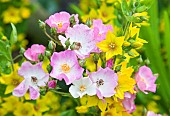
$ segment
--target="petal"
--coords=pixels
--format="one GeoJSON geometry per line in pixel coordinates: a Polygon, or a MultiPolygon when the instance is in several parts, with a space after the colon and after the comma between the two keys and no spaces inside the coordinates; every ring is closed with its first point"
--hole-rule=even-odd
{"type": "Polygon", "coordinates": [[[15,96],[20,97],[21,97],[25,95],[28,89],[28,84],[24,79],[14,90],[12,94],[15,96]]]}
{"type": "Polygon", "coordinates": [[[29,89],[30,95],[30,99],[34,100],[38,98],[40,94],[38,88],[34,89],[34,88],[30,86],[29,89]]]}
{"type": "Polygon", "coordinates": [[[76,93],[80,90],[78,88],[72,85],[71,85],[69,89],[70,94],[75,98],[78,98],[80,96],[76,93]]]}

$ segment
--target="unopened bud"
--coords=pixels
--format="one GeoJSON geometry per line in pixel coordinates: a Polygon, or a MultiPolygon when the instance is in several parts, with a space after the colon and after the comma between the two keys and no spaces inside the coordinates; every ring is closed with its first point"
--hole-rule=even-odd
{"type": "Polygon", "coordinates": [[[148,65],[150,64],[150,60],[148,58],[145,60],[145,64],[148,65]]]}
{"type": "Polygon", "coordinates": [[[44,30],[46,26],[46,25],[43,21],[39,20],[38,21],[40,28],[42,28],[44,30]]]}
{"type": "Polygon", "coordinates": [[[56,46],[56,45],[53,41],[49,41],[48,48],[51,50],[55,50],[56,46]]]}
{"type": "Polygon", "coordinates": [[[51,72],[52,68],[52,67],[49,63],[49,66],[48,64],[46,68],[49,73],[51,72]]]}
{"type": "Polygon", "coordinates": [[[24,54],[25,50],[23,47],[21,47],[19,52],[20,54],[24,54]]]}
{"type": "Polygon", "coordinates": [[[50,29],[51,35],[57,35],[57,28],[52,28],[50,29]]]}
{"type": "Polygon", "coordinates": [[[72,16],[71,16],[69,20],[70,22],[70,26],[73,27],[76,23],[74,15],[72,16]]]}
{"type": "Polygon", "coordinates": [[[52,80],[48,82],[48,87],[51,88],[55,88],[56,86],[56,81],[54,80],[52,80]]]}
{"type": "Polygon", "coordinates": [[[140,42],[133,42],[132,45],[133,48],[139,48],[143,46],[144,45],[140,42]]]}
{"type": "Polygon", "coordinates": [[[137,61],[139,64],[143,63],[143,60],[141,56],[137,59],[137,61]]]}
{"type": "Polygon", "coordinates": [[[80,59],[79,61],[79,65],[82,66],[84,66],[86,62],[86,60],[84,59],[80,59]]]}
{"type": "Polygon", "coordinates": [[[49,51],[45,51],[45,56],[49,57],[47,58],[51,57],[51,52],[49,51]]]}
{"type": "Polygon", "coordinates": [[[93,57],[93,59],[94,63],[98,63],[99,57],[99,55],[98,54],[94,54],[93,57]]]}
{"type": "Polygon", "coordinates": [[[70,45],[70,43],[69,39],[70,41],[69,37],[65,42],[66,48],[67,50],[70,45]]]}
{"type": "Polygon", "coordinates": [[[89,27],[93,26],[92,25],[92,20],[91,19],[87,19],[85,24],[89,27]]]}
{"type": "Polygon", "coordinates": [[[43,61],[44,57],[43,54],[39,54],[38,57],[39,60],[42,61],[43,61]]]}
{"type": "Polygon", "coordinates": [[[123,44],[123,46],[127,47],[131,45],[130,42],[125,41],[123,44]]]}

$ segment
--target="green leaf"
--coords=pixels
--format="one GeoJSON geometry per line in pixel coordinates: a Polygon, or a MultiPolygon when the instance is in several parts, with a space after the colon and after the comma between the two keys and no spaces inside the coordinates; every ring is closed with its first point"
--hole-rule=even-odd
{"type": "Polygon", "coordinates": [[[0,55],[0,75],[2,73],[6,74],[10,74],[12,70],[11,68],[12,64],[11,63],[4,55],[0,55]]]}
{"type": "Polygon", "coordinates": [[[125,16],[130,16],[131,14],[131,12],[130,11],[127,3],[126,0],[122,0],[121,7],[122,11],[125,16]]]}
{"type": "Polygon", "coordinates": [[[10,37],[10,44],[12,45],[16,43],[17,41],[17,31],[15,25],[12,23],[11,22],[12,30],[10,37]]]}
{"type": "Polygon", "coordinates": [[[1,40],[0,41],[0,55],[1,55],[5,56],[7,60],[10,60],[10,53],[8,49],[10,48],[8,47],[10,47],[8,42],[1,40]]]}
{"type": "Polygon", "coordinates": [[[61,113],[60,116],[77,116],[77,114],[75,110],[71,109],[72,110],[68,110],[61,113]]]}

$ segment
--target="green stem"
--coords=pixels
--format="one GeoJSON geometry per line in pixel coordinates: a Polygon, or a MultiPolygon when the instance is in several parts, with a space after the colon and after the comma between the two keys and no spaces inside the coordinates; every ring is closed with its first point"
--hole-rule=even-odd
{"type": "Polygon", "coordinates": [[[128,34],[129,27],[131,22],[127,21],[126,25],[125,26],[123,34],[125,36],[125,40],[128,34]]]}
{"type": "Polygon", "coordinates": [[[58,44],[56,40],[51,37],[46,31],[45,29],[44,31],[45,35],[51,40],[56,43],[58,44]]]}
{"type": "Polygon", "coordinates": [[[13,61],[14,61],[20,57],[24,56],[21,54],[19,55],[17,55],[14,59],[13,57],[13,61]]]}
{"type": "Polygon", "coordinates": [[[62,91],[57,91],[53,89],[48,89],[53,92],[54,92],[63,96],[72,97],[69,93],[61,92],[62,91]]]}

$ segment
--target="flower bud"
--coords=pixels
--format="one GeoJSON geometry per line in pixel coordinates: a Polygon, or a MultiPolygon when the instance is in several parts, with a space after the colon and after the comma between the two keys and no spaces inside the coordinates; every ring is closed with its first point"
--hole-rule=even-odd
{"type": "Polygon", "coordinates": [[[123,46],[127,47],[131,45],[130,42],[125,41],[123,44],[123,46]]]}
{"type": "Polygon", "coordinates": [[[85,59],[80,59],[79,62],[79,64],[81,67],[85,65],[86,61],[85,59]]]}
{"type": "Polygon", "coordinates": [[[7,40],[7,37],[6,36],[2,36],[2,40],[5,41],[7,40]]]}
{"type": "Polygon", "coordinates": [[[49,73],[51,72],[52,68],[52,67],[49,63],[49,66],[48,64],[46,68],[49,73]]]}
{"type": "Polygon", "coordinates": [[[48,48],[51,50],[55,50],[56,46],[56,45],[53,41],[49,41],[48,48]]]}
{"type": "Polygon", "coordinates": [[[70,43],[69,39],[70,41],[69,37],[65,42],[66,48],[67,50],[70,45],[70,43]]]}
{"type": "Polygon", "coordinates": [[[46,25],[43,21],[39,20],[38,22],[41,29],[42,28],[44,30],[46,26],[46,25]]]}
{"type": "Polygon", "coordinates": [[[51,52],[49,51],[45,51],[45,56],[49,57],[47,58],[51,57],[51,52]]]}
{"type": "Polygon", "coordinates": [[[133,42],[132,45],[133,48],[139,48],[143,46],[144,45],[140,42],[133,42]]]}
{"type": "Polygon", "coordinates": [[[93,26],[92,25],[92,20],[91,19],[87,19],[85,24],[89,27],[93,26]]]}
{"type": "Polygon", "coordinates": [[[73,43],[70,47],[71,50],[78,50],[82,47],[81,44],[82,43],[77,42],[73,42],[73,43]]]}
{"type": "Polygon", "coordinates": [[[76,23],[74,15],[72,16],[71,16],[69,20],[70,22],[70,26],[73,27],[76,23]]]}
{"type": "Polygon", "coordinates": [[[145,64],[148,65],[150,64],[150,60],[148,58],[145,60],[145,64]]]}
{"type": "Polygon", "coordinates": [[[98,54],[94,54],[93,57],[93,59],[94,63],[98,63],[99,57],[99,55],[98,54]]]}
{"type": "Polygon", "coordinates": [[[56,81],[54,80],[52,80],[48,82],[48,87],[51,88],[55,88],[56,86],[56,81]]]}
{"type": "Polygon", "coordinates": [[[25,50],[23,47],[21,47],[19,52],[20,54],[24,54],[25,50]]]}
{"type": "Polygon", "coordinates": [[[43,61],[44,57],[43,54],[39,54],[38,57],[39,60],[42,61],[43,61]]]}
{"type": "Polygon", "coordinates": [[[50,29],[51,35],[57,35],[57,28],[52,28],[50,29]]]}

